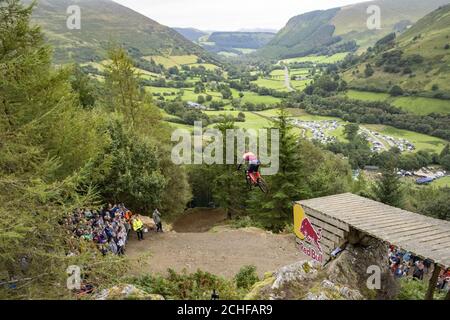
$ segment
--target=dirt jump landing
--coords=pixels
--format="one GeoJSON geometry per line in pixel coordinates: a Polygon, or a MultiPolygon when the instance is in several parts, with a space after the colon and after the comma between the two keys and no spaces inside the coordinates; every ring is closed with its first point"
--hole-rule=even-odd
{"type": "Polygon", "coordinates": [[[126,254],[131,260],[147,254],[143,259],[144,264],[132,268],[134,275],[145,273],[158,274],[166,274],[168,267],[180,272],[185,269],[190,273],[200,269],[218,275],[231,278],[245,265],[253,265],[257,267],[257,271],[261,276],[266,272],[275,270],[281,267],[308,258],[296,248],[294,235],[276,235],[257,229],[252,228],[235,230],[228,227],[216,227],[211,231],[199,232],[194,230],[207,230],[211,228],[215,221],[219,223],[225,219],[220,210],[194,211],[191,217],[184,216],[174,224],[174,228],[185,232],[170,232],[159,234],[152,232],[145,234],[145,240],[140,242],[133,237],[128,244],[126,254]]]}

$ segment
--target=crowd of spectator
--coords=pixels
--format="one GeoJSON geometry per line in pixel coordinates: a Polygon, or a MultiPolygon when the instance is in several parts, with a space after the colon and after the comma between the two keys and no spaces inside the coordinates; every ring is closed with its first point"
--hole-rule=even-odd
{"type": "Polygon", "coordinates": [[[122,204],[110,205],[99,210],[93,210],[85,208],[76,210],[64,220],[64,224],[67,230],[79,238],[94,242],[103,255],[110,253],[122,256],[125,252],[125,247],[132,229],[137,232],[139,240],[143,240],[143,236],[144,226],[141,220],[136,216],[122,204]]]}
{"type": "MultiPolygon", "coordinates": [[[[424,260],[417,257],[408,252],[399,249],[393,246],[390,246],[389,251],[389,257],[390,269],[393,274],[396,278],[411,277],[416,280],[422,280],[432,272],[432,268],[433,262],[427,259],[424,260]]],[[[438,289],[446,291],[450,290],[450,268],[440,272],[439,279],[437,285],[438,289]]]]}

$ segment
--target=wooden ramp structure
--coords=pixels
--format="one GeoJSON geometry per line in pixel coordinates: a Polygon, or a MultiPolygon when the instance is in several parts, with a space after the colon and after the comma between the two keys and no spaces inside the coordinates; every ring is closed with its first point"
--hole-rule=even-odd
{"type": "Polygon", "coordinates": [[[372,200],[348,193],[296,202],[302,206],[309,219],[314,227],[322,229],[322,237],[321,241],[325,257],[329,258],[332,251],[348,240],[349,234],[355,230],[361,233],[366,234],[406,251],[422,259],[428,259],[434,262],[438,269],[450,267],[450,222],[436,219],[389,206],[372,200]]]}

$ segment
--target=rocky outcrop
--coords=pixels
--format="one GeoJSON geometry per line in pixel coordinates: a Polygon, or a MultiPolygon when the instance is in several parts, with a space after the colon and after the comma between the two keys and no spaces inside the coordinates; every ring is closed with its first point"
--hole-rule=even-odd
{"type": "Polygon", "coordinates": [[[279,300],[283,299],[292,300],[352,300],[375,299],[392,299],[398,290],[398,285],[389,270],[389,266],[386,259],[387,253],[387,246],[379,241],[369,237],[362,239],[357,239],[358,235],[355,236],[353,244],[349,244],[343,252],[337,258],[323,267],[318,263],[311,261],[301,261],[282,268],[275,272],[266,274],[264,280],[255,284],[251,291],[245,298],[249,300],[264,299],[279,300]],[[381,290],[369,290],[367,284],[370,274],[367,273],[368,267],[373,265],[381,267],[381,290]]]}
{"type": "Polygon", "coordinates": [[[264,280],[255,285],[245,299],[250,300],[262,299],[279,300],[338,300],[336,299],[359,300],[364,298],[358,291],[344,286],[340,286],[326,279],[326,272],[319,264],[311,261],[300,261],[291,265],[283,267],[276,272],[266,274],[264,280]]]}
{"type": "Polygon", "coordinates": [[[142,290],[137,288],[133,285],[127,284],[123,284],[125,285],[120,285],[107,289],[102,290],[100,293],[95,296],[95,300],[165,300],[163,296],[155,294],[149,294],[142,290]]]}
{"type": "Polygon", "coordinates": [[[340,284],[353,287],[361,292],[365,297],[373,299],[393,299],[397,294],[399,290],[399,286],[389,269],[389,264],[387,256],[388,250],[387,245],[376,239],[366,236],[361,236],[356,234],[351,237],[351,241],[337,259],[333,260],[326,266],[328,277],[331,281],[340,284]],[[379,289],[375,290],[368,289],[367,282],[370,275],[367,270],[375,265],[381,272],[381,285],[379,289]]]}

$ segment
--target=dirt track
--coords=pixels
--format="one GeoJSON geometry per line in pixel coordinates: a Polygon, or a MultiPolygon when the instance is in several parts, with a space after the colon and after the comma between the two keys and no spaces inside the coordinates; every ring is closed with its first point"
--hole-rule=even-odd
{"type": "Polygon", "coordinates": [[[146,264],[133,268],[133,274],[146,273],[165,273],[169,267],[179,272],[185,269],[189,272],[194,272],[198,269],[227,277],[233,277],[243,265],[255,265],[259,274],[263,275],[266,271],[273,271],[278,268],[302,259],[307,259],[296,249],[294,236],[288,235],[274,235],[258,229],[244,229],[234,230],[227,227],[216,227],[211,231],[207,231],[215,224],[219,223],[225,219],[224,214],[217,210],[197,211],[179,219],[174,225],[174,229],[180,232],[168,232],[163,234],[147,233],[144,241],[138,242],[133,235],[127,247],[127,256],[133,259],[137,258],[143,254],[149,254],[142,259],[146,264]]]}

